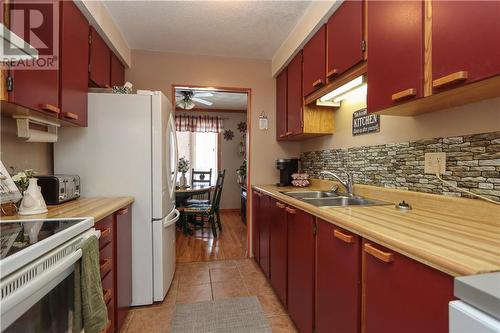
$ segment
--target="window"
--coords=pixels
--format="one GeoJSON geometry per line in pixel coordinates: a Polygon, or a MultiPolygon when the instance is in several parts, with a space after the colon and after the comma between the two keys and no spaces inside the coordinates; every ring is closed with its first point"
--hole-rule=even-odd
{"type": "Polygon", "coordinates": [[[191,169],[205,171],[212,169],[212,185],[215,185],[217,176],[218,154],[218,133],[206,132],[179,132],[178,130],[177,134],[179,158],[182,157],[186,157],[190,162],[190,171],[186,174],[189,185],[191,182],[191,169]]]}

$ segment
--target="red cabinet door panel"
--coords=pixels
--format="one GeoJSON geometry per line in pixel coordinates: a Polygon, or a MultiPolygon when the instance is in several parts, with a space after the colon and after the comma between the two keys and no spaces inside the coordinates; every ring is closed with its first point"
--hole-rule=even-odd
{"type": "Polygon", "coordinates": [[[93,27],[91,27],[90,32],[91,37],[90,54],[90,73],[89,77],[92,82],[99,87],[110,87],[110,50],[107,45],[101,37],[93,27]]]}
{"type": "Polygon", "coordinates": [[[286,213],[284,204],[274,199],[271,199],[270,207],[272,219],[270,226],[270,254],[271,284],[276,294],[284,306],[286,307],[287,302],[286,298],[287,288],[287,224],[286,213]]]}
{"type": "Polygon", "coordinates": [[[285,138],[287,130],[287,68],[284,68],[276,78],[276,136],[277,140],[282,140],[285,138]]]}
{"type": "Polygon", "coordinates": [[[252,219],[252,251],[254,259],[258,262],[260,257],[259,250],[260,246],[259,245],[259,233],[260,211],[260,199],[262,194],[254,190],[252,190],[251,204],[252,208],[251,221],[252,219]]]}
{"type": "Polygon", "coordinates": [[[116,261],[115,265],[116,279],[116,288],[117,292],[116,299],[116,325],[117,331],[119,331],[125,320],[132,302],[132,264],[131,260],[132,256],[132,206],[128,206],[116,212],[116,229],[116,261]]]}
{"type": "Polygon", "coordinates": [[[303,90],[304,96],[306,96],[313,92],[326,83],[326,24],[307,42],[303,49],[303,90]]]}
{"type": "Polygon", "coordinates": [[[331,79],[347,70],[363,60],[363,52],[361,46],[363,38],[363,1],[359,0],[348,0],[343,3],[335,12],[328,21],[327,26],[327,79],[331,79]]]}
{"type": "Polygon", "coordinates": [[[368,84],[367,107],[369,112],[375,112],[390,107],[408,100],[423,96],[423,11],[424,5],[422,1],[368,1],[368,46],[369,50],[368,73],[368,84]],[[394,95],[408,90],[409,96],[403,99],[398,99],[394,95]]]}
{"type": "Polygon", "coordinates": [[[302,133],[302,118],[303,106],[302,83],[302,54],[300,51],[288,65],[287,92],[287,129],[288,133],[293,135],[302,133]]]}
{"type": "Polygon", "coordinates": [[[111,60],[110,80],[110,84],[112,87],[115,86],[123,86],[125,82],[125,68],[124,66],[115,54],[111,51],[110,52],[111,60]]]}
{"type": "MultiPolygon", "coordinates": [[[[433,80],[438,79],[457,72],[466,71],[468,76],[466,80],[460,80],[455,83],[471,82],[492,76],[500,74],[500,1],[432,1],[432,66],[433,80]]],[[[452,84],[443,86],[442,88],[453,87],[452,84]]]]}
{"type": "Polygon", "coordinates": [[[260,199],[259,226],[259,263],[261,268],[265,274],[269,278],[270,276],[270,225],[271,221],[270,206],[270,196],[263,195],[260,199]]]}
{"type": "Polygon", "coordinates": [[[312,215],[297,209],[287,208],[288,246],[288,284],[287,307],[289,315],[301,333],[312,333],[314,326],[314,276],[315,238],[313,234],[314,219],[312,215]]]}
{"type": "MultiPolygon", "coordinates": [[[[57,69],[23,70],[17,68],[10,71],[9,75],[13,78],[13,90],[9,92],[9,101],[19,105],[49,114],[55,117],[59,116],[59,74],[57,69]]],[[[57,1],[50,1],[45,3],[27,2],[10,2],[9,7],[13,13],[16,9],[22,15],[10,15],[10,30],[19,36],[28,36],[28,33],[24,31],[26,27],[24,23],[24,17],[23,13],[42,11],[46,14],[51,13],[55,10],[55,15],[59,15],[58,5],[57,1]],[[38,7],[43,5],[45,8],[38,7]]],[[[49,48],[41,47],[37,49],[40,55],[49,56],[53,54],[59,57],[58,40],[53,40],[59,36],[54,34],[52,24],[43,24],[39,27],[34,29],[30,38],[24,38],[33,45],[39,45],[38,39],[49,48]],[[33,35],[38,38],[31,41],[33,35]]],[[[59,22],[58,17],[47,18],[57,24],[59,22]]],[[[27,64],[31,64],[28,60],[27,64]]]]}
{"type": "Polygon", "coordinates": [[[347,333],[356,333],[360,332],[361,302],[361,240],[359,236],[318,219],[317,224],[316,249],[316,292],[315,299],[316,305],[315,332],[320,333],[338,332],[347,333]]]}
{"type": "Polygon", "coordinates": [[[398,332],[413,333],[431,332],[448,333],[448,304],[453,298],[453,277],[452,277],[423,264],[373,243],[363,240],[363,258],[364,268],[363,273],[364,295],[364,333],[394,333],[398,332]],[[367,249],[367,243],[371,248],[367,249]]]}
{"type": "Polygon", "coordinates": [[[89,49],[88,36],[89,26],[88,22],[73,1],[61,1],[61,46],[60,69],[60,104],[61,112],[60,117],[68,121],[81,126],[87,126],[87,107],[88,77],[89,49]]]}

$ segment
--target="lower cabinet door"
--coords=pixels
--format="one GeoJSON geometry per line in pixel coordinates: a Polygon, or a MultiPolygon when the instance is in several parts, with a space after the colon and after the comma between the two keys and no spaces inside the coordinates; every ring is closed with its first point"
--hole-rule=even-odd
{"type": "Polygon", "coordinates": [[[116,328],[118,332],[123,324],[128,313],[132,300],[132,243],[132,206],[128,206],[121,209],[115,213],[116,217],[116,238],[116,288],[117,292],[116,299],[116,328]]]}
{"type": "Polygon", "coordinates": [[[313,332],[314,326],[314,273],[315,249],[314,220],[313,216],[298,209],[287,207],[288,247],[288,286],[287,307],[289,315],[301,333],[309,333],[313,332]]]}
{"type": "Polygon", "coordinates": [[[320,333],[338,332],[347,333],[360,333],[361,295],[361,240],[359,236],[337,227],[330,223],[317,219],[316,251],[316,279],[315,310],[316,314],[315,321],[315,332],[320,333]]]}
{"type": "Polygon", "coordinates": [[[287,295],[287,221],[286,217],[285,204],[282,203],[274,199],[271,199],[270,208],[272,219],[270,225],[270,263],[271,275],[270,282],[276,294],[284,306],[286,307],[287,301],[286,297],[287,295]]]}
{"type": "Polygon", "coordinates": [[[272,218],[270,212],[270,196],[263,195],[260,199],[260,210],[259,214],[260,218],[259,223],[259,263],[261,268],[267,277],[270,278],[270,223],[272,218]]]}
{"type": "Polygon", "coordinates": [[[453,298],[453,277],[369,241],[363,240],[363,285],[364,289],[363,296],[363,321],[365,333],[420,333],[424,332],[431,333],[448,333],[448,304],[453,298]]]}
{"type": "Polygon", "coordinates": [[[259,231],[260,215],[261,217],[260,210],[260,199],[263,195],[258,191],[252,190],[251,204],[252,210],[251,218],[252,224],[251,222],[252,242],[252,251],[254,259],[258,262],[260,258],[259,251],[259,231]]]}

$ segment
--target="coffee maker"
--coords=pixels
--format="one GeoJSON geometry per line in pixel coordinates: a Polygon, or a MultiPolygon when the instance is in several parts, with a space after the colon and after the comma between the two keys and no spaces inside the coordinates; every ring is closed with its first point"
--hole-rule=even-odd
{"type": "Polygon", "coordinates": [[[280,159],[276,160],[276,166],[279,171],[280,169],[280,179],[279,183],[275,184],[278,186],[290,186],[291,184],[292,178],[292,174],[298,172],[298,165],[299,159],[295,158],[291,158],[293,159],[280,159]]]}

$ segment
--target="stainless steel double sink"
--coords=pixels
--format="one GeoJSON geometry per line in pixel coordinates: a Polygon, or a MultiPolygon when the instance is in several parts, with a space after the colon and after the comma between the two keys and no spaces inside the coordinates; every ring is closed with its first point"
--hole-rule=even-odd
{"type": "Polygon", "coordinates": [[[318,207],[327,206],[335,207],[358,206],[367,206],[386,205],[390,205],[393,203],[377,200],[371,199],[367,199],[362,197],[356,196],[346,196],[340,195],[334,192],[318,191],[291,191],[289,192],[283,192],[283,194],[287,195],[318,207]]]}

